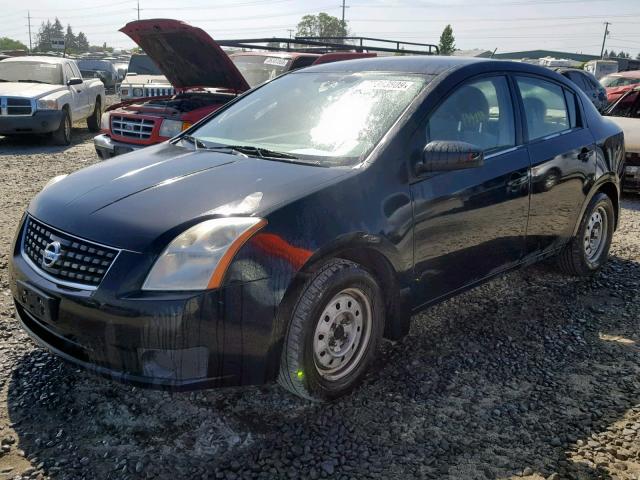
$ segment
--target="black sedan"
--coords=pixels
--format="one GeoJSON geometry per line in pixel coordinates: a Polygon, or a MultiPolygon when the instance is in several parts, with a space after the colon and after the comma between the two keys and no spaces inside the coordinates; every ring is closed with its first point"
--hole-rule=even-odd
{"type": "Polygon", "coordinates": [[[573,83],[549,69],[514,62],[436,57],[393,57],[333,63],[286,74],[237,98],[172,140],[52,180],[30,204],[12,246],[11,289],[22,325],[38,343],[75,363],[112,378],[161,388],[182,389],[254,384],[275,380],[295,394],[314,399],[331,399],[349,392],[363,377],[383,337],[397,340],[407,333],[411,314],[504,272],[549,257],[556,257],[563,272],[589,276],[606,262],[619,215],[620,174],[624,157],[623,135],[618,127],[599,115],[592,103],[573,83]]]}

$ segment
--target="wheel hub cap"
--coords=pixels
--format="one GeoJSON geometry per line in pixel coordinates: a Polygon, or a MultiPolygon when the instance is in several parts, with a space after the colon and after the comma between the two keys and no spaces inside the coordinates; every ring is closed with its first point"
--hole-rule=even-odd
{"type": "Polygon", "coordinates": [[[607,225],[606,221],[607,215],[605,209],[600,207],[594,211],[589,219],[585,232],[584,241],[584,247],[587,260],[591,262],[595,261],[599,256],[604,248],[607,231],[607,225]]]}
{"type": "Polygon", "coordinates": [[[325,307],[320,318],[317,323],[314,335],[314,360],[317,370],[321,376],[333,380],[343,377],[353,370],[358,364],[366,348],[370,335],[371,308],[369,300],[360,289],[345,289],[332,298],[325,307]]]}

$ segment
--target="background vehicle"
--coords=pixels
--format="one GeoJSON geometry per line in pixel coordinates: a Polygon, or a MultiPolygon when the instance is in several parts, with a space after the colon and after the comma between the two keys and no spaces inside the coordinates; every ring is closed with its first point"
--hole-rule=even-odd
{"type": "Polygon", "coordinates": [[[640,192],[640,86],[636,86],[626,92],[607,110],[606,115],[613,121],[623,130],[625,138],[625,148],[626,152],[623,182],[623,187],[624,191],[640,192]]]}
{"type": "Polygon", "coordinates": [[[20,320],[33,338],[71,361],[113,378],[155,387],[186,389],[277,381],[294,394],[324,401],[346,394],[362,380],[383,336],[398,339],[407,333],[411,314],[514,268],[555,255],[563,272],[588,276],[605,264],[619,213],[619,179],[624,151],[622,130],[601,116],[578,86],[548,69],[516,62],[444,57],[388,57],[331,63],[290,72],[243,95],[171,141],[129,154],[124,161],[102,162],[53,182],[32,201],[12,247],[10,286],[20,320]],[[530,188],[530,183],[543,182],[555,170],[557,180],[543,188],[530,188]]]}
{"type": "Polygon", "coordinates": [[[89,77],[87,78],[99,78],[103,83],[107,92],[115,92],[119,79],[117,70],[112,63],[106,60],[90,59],[81,59],[77,61],[79,69],[84,72],[95,72],[95,76],[89,77]]]}
{"type": "Polygon", "coordinates": [[[75,60],[52,57],[26,56],[10,58],[0,61],[0,135],[8,135],[50,133],[55,143],[61,145],[68,145],[71,141],[72,123],[86,119],[88,128],[92,131],[98,131],[105,97],[105,88],[101,81],[96,79],[83,80],[75,60]]]}
{"type": "Polygon", "coordinates": [[[587,62],[584,66],[584,70],[589,72],[595,76],[599,80],[608,75],[618,72],[619,68],[618,62],[614,60],[592,60],[587,62]]]}
{"type": "Polygon", "coordinates": [[[596,108],[601,112],[605,110],[608,104],[607,99],[607,94],[605,89],[595,77],[589,72],[584,70],[573,68],[557,68],[554,70],[574,82],[591,100],[596,108]]]}
{"type": "Polygon", "coordinates": [[[133,54],[130,59],[125,76],[120,87],[120,99],[125,100],[135,98],[151,97],[172,95],[176,92],[173,87],[148,55],[144,54],[133,54]]]}
{"type": "MultiPolygon", "coordinates": [[[[235,53],[228,56],[208,34],[200,29],[179,21],[159,19],[131,22],[121,30],[132,38],[148,55],[147,60],[159,69],[176,89],[176,95],[161,90],[161,96],[151,99],[146,98],[134,101],[125,101],[107,108],[102,123],[102,134],[93,139],[97,154],[104,159],[167,140],[215,110],[238,94],[287,72],[314,64],[376,56],[375,52],[328,51],[337,48],[336,44],[304,39],[295,39],[313,51],[289,51],[267,50],[235,53]],[[210,65],[210,69],[204,69],[202,65],[210,65]]],[[[247,49],[269,48],[259,43],[264,39],[220,41],[225,46],[247,49]]],[[[268,42],[285,44],[295,40],[271,38],[268,42]]],[[[390,41],[376,39],[379,43],[390,41]]]]}
{"type": "Polygon", "coordinates": [[[633,86],[640,84],[640,71],[627,71],[625,72],[620,72],[613,74],[607,76],[601,80],[601,84],[605,87],[607,94],[607,99],[609,103],[612,103],[619,99],[623,94],[632,89],[633,86]]]}

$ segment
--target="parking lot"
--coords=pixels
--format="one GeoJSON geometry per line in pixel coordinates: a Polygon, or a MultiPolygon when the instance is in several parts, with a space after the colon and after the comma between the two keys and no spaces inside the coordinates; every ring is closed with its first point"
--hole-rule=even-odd
{"type": "Polygon", "coordinates": [[[398,344],[386,343],[375,369],[356,392],[334,403],[319,404],[302,401],[275,385],[179,394],[142,390],[94,377],[35,347],[17,323],[9,289],[9,245],[26,204],[52,176],[73,171],[97,161],[89,132],[78,124],[70,147],[55,147],[39,139],[0,140],[1,193],[0,210],[0,478],[60,479],[127,478],[421,478],[640,479],[640,301],[640,199],[624,197],[621,224],[615,236],[609,263],[593,279],[566,278],[545,264],[513,273],[431,309],[415,318],[410,335],[398,344]]]}

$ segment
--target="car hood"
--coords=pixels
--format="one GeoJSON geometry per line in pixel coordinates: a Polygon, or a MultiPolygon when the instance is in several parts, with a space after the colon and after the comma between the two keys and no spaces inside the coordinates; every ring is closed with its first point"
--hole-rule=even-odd
{"type": "Polygon", "coordinates": [[[159,250],[170,239],[198,220],[220,215],[266,215],[277,207],[314,190],[354,170],[317,167],[202,150],[194,151],[164,143],[109,160],[78,171],[47,187],[32,200],[27,211],[41,221],[68,233],[102,244],[139,252],[159,250]]]}
{"type": "Polygon", "coordinates": [[[640,118],[617,117],[613,116],[607,116],[607,118],[615,123],[623,130],[625,143],[625,150],[628,152],[640,153],[640,118]]]}
{"type": "Polygon", "coordinates": [[[239,92],[250,89],[245,79],[226,54],[205,31],[180,21],[168,19],[136,20],[119,29],[137,43],[154,62],[175,88],[206,87],[223,88],[239,92]]]}
{"type": "Polygon", "coordinates": [[[56,85],[35,83],[15,82],[2,82],[0,85],[0,96],[8,96],[32,98],[36,98],[66,89],[66,87],[61,85],[56,85]]]}

